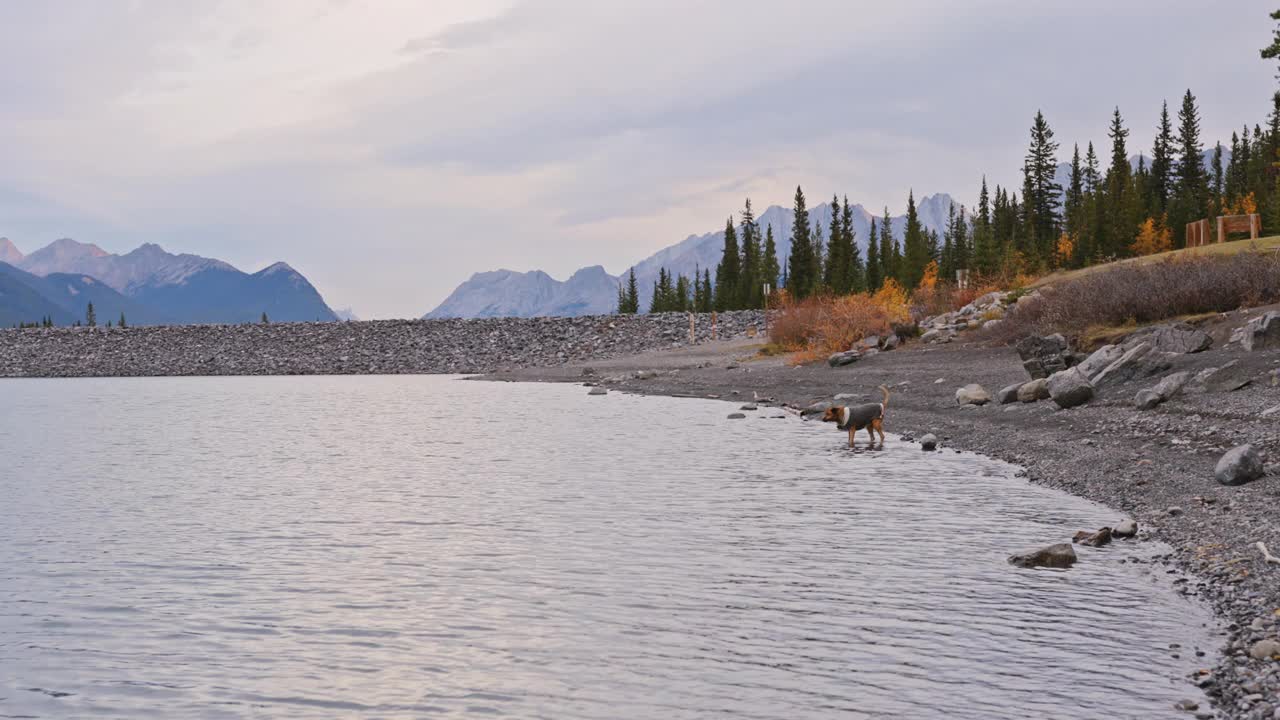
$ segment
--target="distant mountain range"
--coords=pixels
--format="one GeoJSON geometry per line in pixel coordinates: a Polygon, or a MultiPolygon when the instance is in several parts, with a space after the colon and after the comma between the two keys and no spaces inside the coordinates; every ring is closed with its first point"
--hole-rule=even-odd
{"type": "MultiPolygon", "coordinates": [[[[618,284],[624,276],[613,276],[597,265],[580,269],[565,281],[559,281],[540,270],[525,272],[500,270],[477,273],[456,288],[440,305],[423,317],[430,318],[573,316],[588,314],[606,314],[615,311],[618,284]]],[[[724,234],[722,230],[689,237],[657,252],[634,265],[642,309],[649,306],[653,285],[661,269],[692,277],[696,270],[708,267],[713,273],[722,256],[724,234]]],[[[791,249],[792,208],[773,205],[756,218],[763,235],[768,227],[773,230],[779,261],[784,266],[791,249]]],[[[940,193],[921,197],[917,203],[917,212],[924,227],[941,233],[946,224],[949,210],[955,202],[950,195],[940,193]]],[[[852,206],[856,242],[864,258],[871,219],[883,216],[858,204],[852,206]]],[[[822,226],[824,239],[830,227],[832,208],[829,202],[809,207],[810,223],[822,226]]],[[[891,228],[896,238],[904,236],[906,214],[891,217],[891,228]]]]}
{"type": "Polygon", "coordinates": [[[258,321],[263,313],[278,321],[330,321],[338,319],[309,281],[286,263],[279,262],[250,275],[225,262],[189,254],[173,255],[156,244],[145,244],[124,255],[108,253],[95,245],[62,238],[26,256],[6,238],[0,238],[0,325],[8,326],[21,322],[36,322],[47,316],[60,326],[84,319],[90,301],[101,324],[118,319],[122,311],[130,324],[236,323],[258,321]]]}

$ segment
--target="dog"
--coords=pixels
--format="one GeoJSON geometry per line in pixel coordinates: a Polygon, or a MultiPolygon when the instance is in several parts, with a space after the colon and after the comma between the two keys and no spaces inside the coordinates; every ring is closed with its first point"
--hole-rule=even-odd
{"type": "Polygon", "coordinates": [[[889,390],[883,385],[878,388],[882,393],[883,398],[881,403],[869,403],[852,406],[832,406],[825,411],[822,417],[822,422],[836,422],[839,430],[847,430],[849,447],[856,447],[855,432],[866,428],[871,440],[871,447],[874,448],[876,435],[879,435],[881,448],[884,447],[885,435],[883,429],[883,422],[890,395],[889,390]]]}

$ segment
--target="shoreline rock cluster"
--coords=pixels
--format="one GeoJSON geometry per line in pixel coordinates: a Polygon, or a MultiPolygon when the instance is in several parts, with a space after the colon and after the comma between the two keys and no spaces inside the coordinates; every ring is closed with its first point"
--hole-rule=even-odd
{"type": "MultiPolygon", "coordinates": [[[[682,313],[542,318],[399,320],[352,322],[161,326],[115,328],[0,329],[0,377],[78,377],[131,376],[482,373],[510,368],[539,367],[682,347],[689,342],[690,316],[682,313]]],[[[766,321],[762,311],[736,311],[717,314],[715,336],[724,340],[764,331],[766,321]]],[[[712,339],[711,315],[694,315],[694,335],[697,343],[712,339]]]]}

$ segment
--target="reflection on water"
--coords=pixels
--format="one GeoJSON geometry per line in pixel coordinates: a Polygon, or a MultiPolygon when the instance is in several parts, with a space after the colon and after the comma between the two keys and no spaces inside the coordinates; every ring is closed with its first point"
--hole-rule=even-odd
{"type": "Polygon", "coordinates": [[[734,407],[711,401],[585,395],[580,387],[475,383],[440,377],[342,377],[15,381],[0,382],[0,499],[0,714],[39,717],[412,717],[483,714],[549,718],[1142,717],[1173,715],[1172,703],[1193,693],[1183,677],[1196,667],[1193,647],[1214,648],[1207,611],[1175,594],[1161,568],[1124,562],[1155,548],[1138,542],[1090,551],[1068,572],[1014,570],[1005,555],[1118,519],[1104,508],[1017,480],[1008,466],[968,455],[924,453],[891,439],[885,452],[850,454],[841,433],[765,410],[739,422],[724,419],[734,407]]]}

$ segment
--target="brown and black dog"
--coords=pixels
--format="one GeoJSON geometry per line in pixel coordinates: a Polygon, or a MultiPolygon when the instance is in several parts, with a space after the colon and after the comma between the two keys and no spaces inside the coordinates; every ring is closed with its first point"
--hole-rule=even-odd
{"type": "Polygon", "coordinates": [[[856,431],[866,428],[871,439],[871,446],[874,447],[876,434],[879,433],[881,449],[883,448],[885,436],[883,429],[883,420],[889,401],[889,390],[883,385],[878,388],[883,393],[883,401],[879,403],[869,403],[852,406],[832,406],[825,411],[822,417],[822,422],[836,422],[839,430],[847,430],[849,447],[855,447],[855,435],[856,431]]]}

